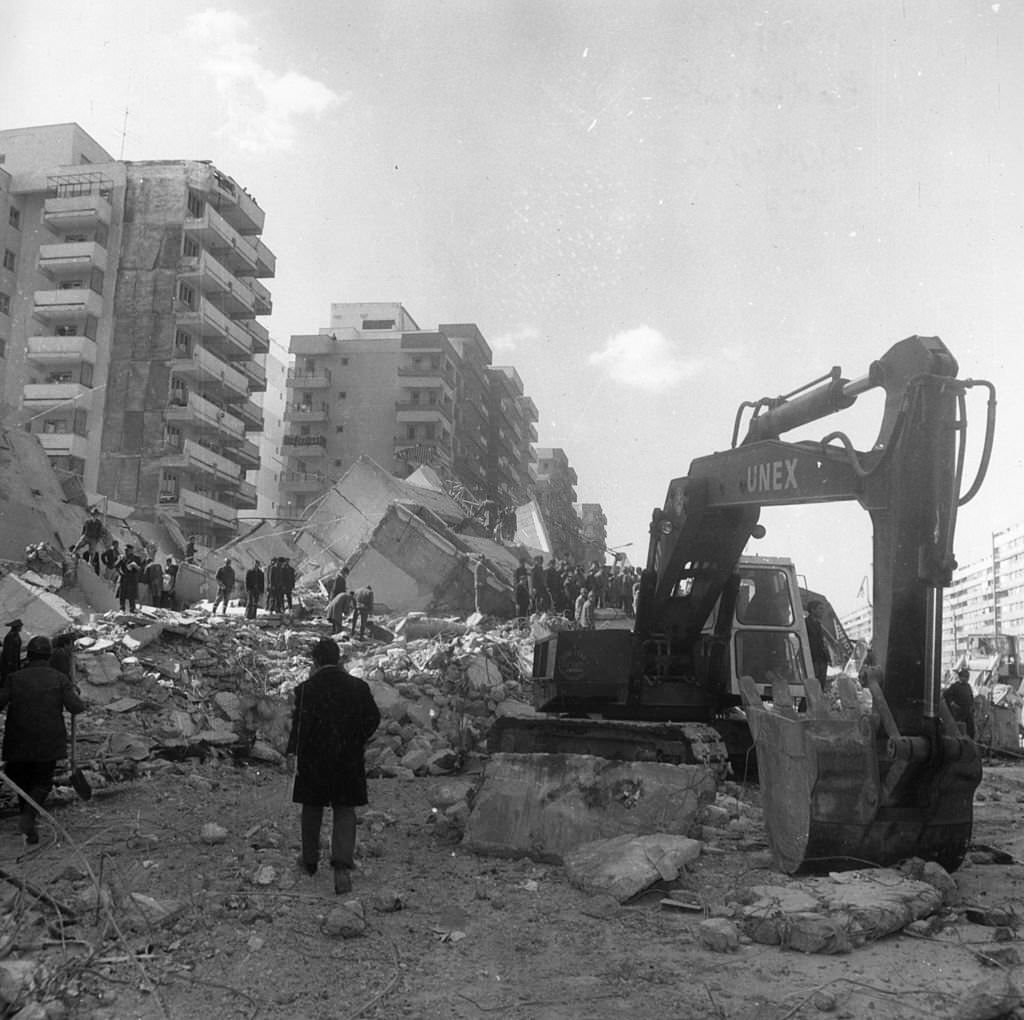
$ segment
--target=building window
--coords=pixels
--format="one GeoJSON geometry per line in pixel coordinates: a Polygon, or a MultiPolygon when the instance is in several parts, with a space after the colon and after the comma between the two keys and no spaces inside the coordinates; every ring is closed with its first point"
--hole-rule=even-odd
{"type": "Polygon", "coordinates": [[[6,358],[6,339],[0,337],[0,358],[6,358]]]}
{"type": "Polygon", "coordinates": [[[406,438],[409,440],[414,440],[416,437],[416,430],[414,425],[407,425],[406,430],[406,438]]]}
{"type": "Polygon", "coordinates": [[[0,291],[0,313],[8,315],[10,314],[10,296],[0,291]]]}
{"type": "Polygon", "coordinates": [[[16,257],[14,252],[8,249],[5,249],[3,259],[3,268],[14,272],[16,265],[16,257]]]}
{"type": "Polygon", "coordinates": [[[349,363],[349,359],[347,357],[343,357],[339,360],[341,360],[341,365],[346,367],[349,363]]]}
{"type": "Polygon", "coordinates": [[[346,399],[347,395],[346,391],[339,391],[338,394],[338,399],[346,399]]]}
{"type": "Polygon", "coordinates": [[[183,330],[177,329],[175,335],[175,347],[179,353],[187,355],[191,353],[191,347],[192,339],[189,333],[183,330]]]}
{"type": "Polygon", "coordinates": [[[342,425],[337,425],[336,428],[336,433],[340,433],[344,432],[344,426],[342,425]]]}
{"type": "Polygon", "coordinates": [[[389,330],[394,328],[395,324],[395,320],[370,320],[368,319],[363,322],[362,328],[366,330],[389,330]]]}
{"type": "Polygon", "coordinates": [[[341,467],[343,462],[339,459],[335,459],[337,460],[334,460],[334,466],[337,467],[341,467]]]}
{"type": "Polygon", "coordinates": [[[202,198],[193,191],[189,191],[187,202],[187,208],[190,216],[197,219],[202,217],[204,212],[205,204],[202,198]]]}
{"type": "Polygon", "coordinates": [[[63,324],[55,326],[54,335],[64,337],[74,336],[78,335],[78,328],[76,324],[63,324]]]}
{"type": "Polygon", "coordinates": [[[20,210],[12,206],[9,209],[9,217],[8,221],[10,226],[16,229],[20,229],[20,210]]]}
{"type": "Polygon", "coordinates": [[[193,309],[194,307],[195,293],[193,288],[181,281],[178,288],[178,297],[188,308],[193,309]]]}
{"type": "Polygon", "coordinates": [[[186,236],[183,239],[183,255],[186,257],[198,257],[200,253],[200,246],[192,237],[186,236]]]}

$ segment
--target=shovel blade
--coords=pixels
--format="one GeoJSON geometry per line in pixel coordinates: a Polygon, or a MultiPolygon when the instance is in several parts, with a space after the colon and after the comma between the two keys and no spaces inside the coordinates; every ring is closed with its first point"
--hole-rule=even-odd
{"type": "Polygon", "coordinates": [[[71,774],[70,779],[70,783],[72,787],[81,799],[86,800],[92,799],[93,791],[91,786],[82,770],[76,768],[71,774]]]}

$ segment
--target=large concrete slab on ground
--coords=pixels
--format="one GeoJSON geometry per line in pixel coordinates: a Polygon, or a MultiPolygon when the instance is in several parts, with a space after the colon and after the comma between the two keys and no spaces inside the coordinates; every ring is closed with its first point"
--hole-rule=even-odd
{"type": "Polygon", "coordinates": [[[470,850],[488,854],[531,857],[560,862],[570,850],[588,842],[626,834],[666,833],[680,835],[695,835],[700,808],[714,799],[716,784],[713,773],[701,766],[615,761],[587,755],[540,754],[495,754],[486,764],[467,824],[463,843],[470,850]]]}
{"type": "Polygon", "coordinates": [[[52,593],[29,585],[14,574],[8,574],[0,578],[0,624],[19,619],[23,622],[23,642],[36,635],[52,636],[71,627],[80,614],[78,609],[52,593]]]}
{"type": "Polygon", "coordinates": [[[573,885],[591,894],[608,894],[622,904],[659,881],[675,881],[686,866],[697,860],[702,848],[701,842],[684,836],[659,833],[640,836],[624,835],[583,845],[569,852],[565,859],[566,876],[573,885]]]}

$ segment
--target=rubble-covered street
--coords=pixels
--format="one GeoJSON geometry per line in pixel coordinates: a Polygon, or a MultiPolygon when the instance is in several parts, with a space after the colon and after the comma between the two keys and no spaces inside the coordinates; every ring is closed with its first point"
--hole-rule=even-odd
{"type": "Polygon", "coordinates": [[[368,750],[371,805],[361,812],[354,891],[336,898],[327,868],[310,878],[297,870],[298,819],[281,753],[287,733],[290,689],[308,672],[308,648],[328,626],[313,608],[304,620],[246,622],[235,605],[226,617],[152,610],[132,617],[105,613],[79,629],[80,686],[90,709],[80,720],[79,759],[95,791],[89,802],[60,786],[38,846],[26,848],[9,810],[0,825],[4,903],[0,989],[6,1015],[22,1018],[334,1018],[609,1018],[635,1015],[738,1018],[835,1016],[989,1018],[1024,1010],[1017,923],[1024,901],[1024,844],[1014,828],[1024,794],[1024,767],[991,762],[977,800],[976,849],[952,880],[937,866],[812,879],[786,877],[772,870],[754,786],[724,783],[689,837],[651,834],[592,843],[560,864],[473,853],[461,843],[473,789],[487,760],[481,739],[498,712],[528,712],[523,677],[532,642],[530,628],[468,629],[463,619],[381,618],[373,641],[343,641],[349,668],[369,680],[385,720],[368,750]]]}

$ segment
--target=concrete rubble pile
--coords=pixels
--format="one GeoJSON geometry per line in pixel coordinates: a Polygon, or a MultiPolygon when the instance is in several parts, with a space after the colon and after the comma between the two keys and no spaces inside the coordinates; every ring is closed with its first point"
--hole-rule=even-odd
{"type": "MultiPolygon", "coordinates": [[[[78,758],[97,786],[136,776],[171,760],[223,754],[270,763],[282,763],[290,725],[291,691],[309,675],[311,644],[330,630],[325,620],[285,621],[270,617],[251,622],[235,615],[212,617],[200,610],[182,613],[150,608],[135,614],[107,613],[77,627],[76,654],[79,687],[91,710],[80,721],[78,758]]],[[[349,641],[345,631],[336,635],[346,656],[346,669],[367,679],[384,718],[366,753],[370,776],[410,778],[417,775],[442,775],[456,770],[470,754],[480,749],[492,720],[501,714],[530,713],[523,677],[529,669],[532,641],[529,632],[508,624],[491,632],[469,628],[460,620],[436,620],[414,613],[379,631],[398,634],[392,642],[349,641]]]]}

